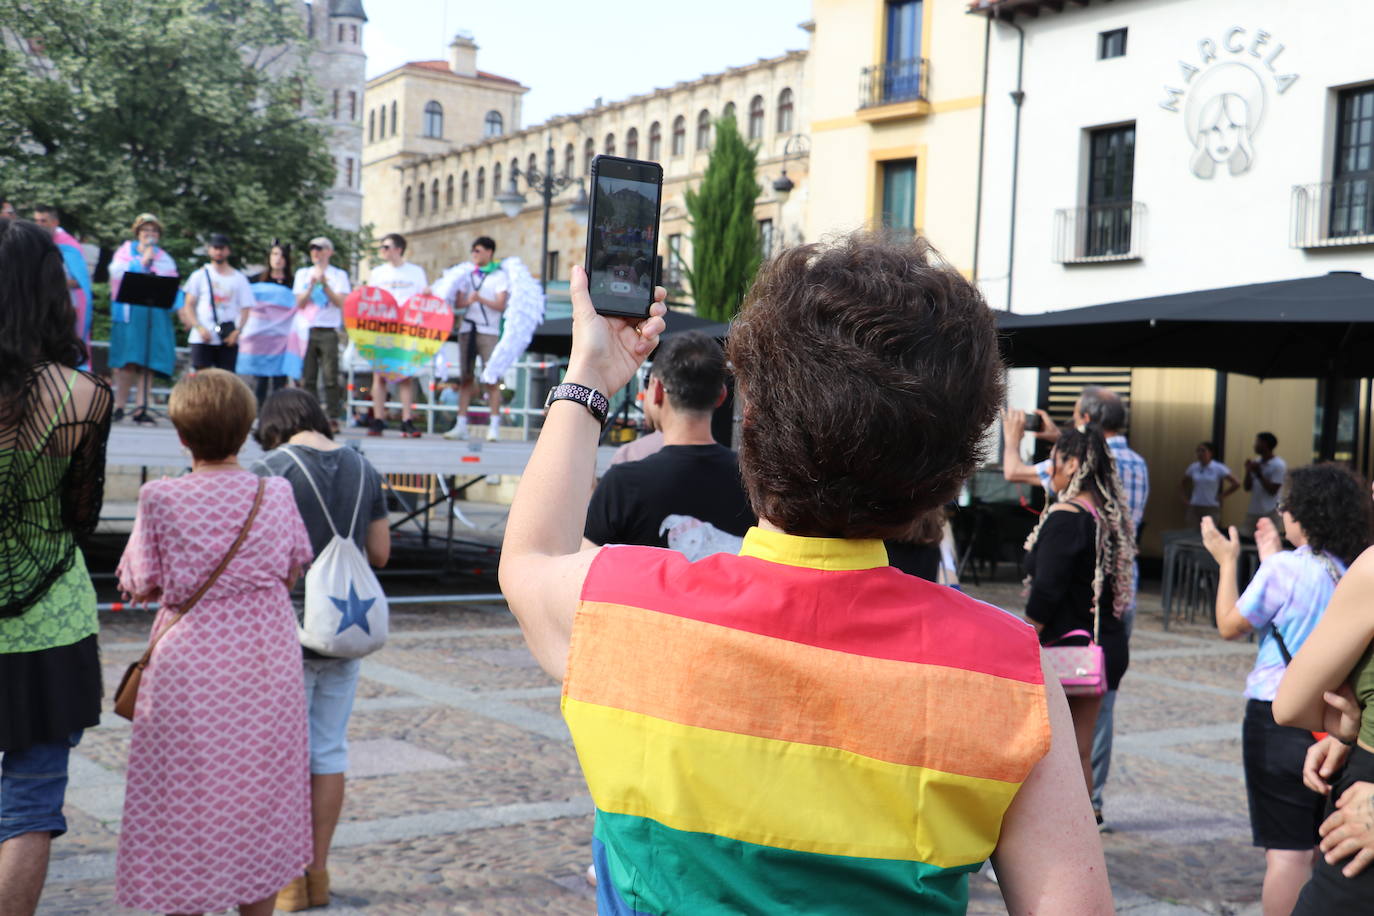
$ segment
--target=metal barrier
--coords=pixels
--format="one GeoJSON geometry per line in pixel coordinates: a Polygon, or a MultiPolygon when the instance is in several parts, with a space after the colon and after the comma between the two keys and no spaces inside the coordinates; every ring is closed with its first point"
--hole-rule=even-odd
{"type": "MultiPolygon", "coordinates": [[[[507,600],[499,592],[467,595],[444,595],[426,596],[418,595],[387,597],[388,606],[427,604],[474,604],[503,603],[507,600]]],[[[116,612],[135,609],[159,610],[160,604],[153,602],[143,605],[119,602],[97,604],[97,611],[116,612]]]]}

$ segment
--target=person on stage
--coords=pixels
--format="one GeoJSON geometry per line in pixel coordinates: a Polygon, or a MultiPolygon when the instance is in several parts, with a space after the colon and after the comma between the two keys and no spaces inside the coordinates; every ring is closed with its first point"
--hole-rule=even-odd
{"type": "Polygon", "coordinates": [[[123,243],[115,253],[109,265],[111,305],[110,367],[115,371],[114,421],[122,420],[134,384],[138,385],[140,392],[140,406],[132,416],[134,422],[142,424],[156,423],[147,410],[153,372],[170,378],[175,366],[175,341],[170,311],[125,303],[118,299],[120,285],[126,272],[145,273],[174,278],[180,276],[175,261],[159,244],[163,228],[157,216],[144,212],[135,219],[132,229],[134,239],[123,243]]]}
{"type": "Polygon", "coordinates": [[[349,276],[345,271],[329,264],[335,248],[330,238],[320,236],[311,239],[308,244],[311,267],[303,267],[296,272],[293,288],[297,308],[302,309],[302,319],[309,329],[303,368],[303,385],[306,391],[318,397],[320,384],[324,387],[325,406],[333,431],[338,432],[339,419],[343,414],[343,400],[338,367],[340,346],[345,338],[342,311],[345,298],[351,290],[349,276]]]}
{"type": "MultiPolygon", "coordinates": [[[[67,287],[76,315],[76,331],[89,351],[93,315],[90,271],[79,243],[75,237],[62,228],[58,209],[50,205],[40,204],[34,208],[34,222],[51,233],[63,259],[67,287]]],[[[90,368],[88,362],[80,368],[90,368]]]]}
{"type": "MultiPolygon", "coordinates": [[[[252,284],[265,283],[278,285],[290,291],[293,287],[294,279],[291,264],[291,246],[274,238],[269,250],[267,266],[264,270],[249,279],[252,284]]],[[[245,372],[253,377],[255,394],[260,408],[270,394],[287,386],[288,376],[280,374],[268,375],[254,375],[245,372]]],[[[244,319],[245,328],[254,320],[251,316],[244,319]]]]}
{"type": "MultiPolygon", "coordinates": [[[[467,414],[473,396],[479,387],[475,369],[476,358],[480,355],[485,367],[491,359],[500,336],[502,316],[510,300],[510,280],[494,258],[496,241],[483,235],[474,241],[471,248],[471,264],[459,264],[444,273],[441,295],[456,311],[466,309],[455,330],[458,336],[461,374],[458,417],[455,426],[445,434],[446,438],[463,439],[467,437],[467,414]]],[[[501,396],[499,383],[485,386],[489,411],[488,440],[499,440],[501,396]]]]}
{"type": "MultiPolygon", "coordinates": [[[[391,233],[383,237],[379,249],[386,263],[373,268],[367,280],[368,285],[386,290],[400,307],[413,296],[428,291],[426,274],[421,266],[405,261],[407,242],[399,233],[391,233]]],[[[401,433],[405,437],[420,437],[421,433],[413,423],[414,388],[412,376],[387,375],[374,369],[372,385],[373,415],[368,436],[381,436],[386,427],[388,382],[396,385],[402,405],[401,433]]]]}
{"type": "Polygon", "coordinates": [[[236,369],[240,331],[255,303],[246,275],[228,264],[231,248],[229,237],[221,233],[212,233],[206,243],[211,262],[193,273],[185,287],[185,303],[178,313],[182,323],[187,327],[193,369],[219,368],[232,372],[236,369]]]}

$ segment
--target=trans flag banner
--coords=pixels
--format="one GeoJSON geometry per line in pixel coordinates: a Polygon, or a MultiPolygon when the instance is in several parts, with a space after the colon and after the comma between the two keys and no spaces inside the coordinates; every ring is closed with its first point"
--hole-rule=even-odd
{"type": "Polygon", "coordinates": [[[69,288],[70,297],[76,314],[76,331],[89,350],[93,313],[91,279],[86,262],[77,240],[64,230],[59,227],[54,234],[54,240],[62,257],[67,276],[78,285],[69,288]]]}
{"type": "Polygon", "coordinates": [[[250,285],[256,303],[240,332],[236,370],[240,374],[258,376],[285,376],[298,379],[302,376],[309,324],[295,306],[295,297],[290,288],[274,283],[261,282],[250,285]]]}

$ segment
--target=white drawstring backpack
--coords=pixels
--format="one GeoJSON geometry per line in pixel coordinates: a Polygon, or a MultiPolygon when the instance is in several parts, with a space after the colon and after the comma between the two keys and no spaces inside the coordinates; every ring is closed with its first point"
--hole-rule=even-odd
{"type": "Polygon", "coordinates": [[[383,646],[388,636],[388,603],[377,577],[353,539],[367,477],[360,469],[359,491],[348,535],[341,535],[335,525],[320,491],[305,464],[286,446],[282,450],[300,467],[316,496],[333,535],[330,541],[315,559],[305,577],[304,618],[298,629],[301,645],[323,655],[344,658],[357,658],[370,654],[383,646]]]}

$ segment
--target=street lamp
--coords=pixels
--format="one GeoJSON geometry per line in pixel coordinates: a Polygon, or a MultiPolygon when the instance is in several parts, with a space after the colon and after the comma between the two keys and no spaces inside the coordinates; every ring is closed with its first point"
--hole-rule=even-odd
{"type": "Polygon", "coordinates": [[[787,174],[787,163],[792,157],[800,158],[809,152],[809,142],[805,135],[798,134],[789,137],[784,146],[781,175],[773,181],[772,185],[780,204],[786,201],[787,197],[795,187],[795,183],[787,174]]]}
{"type": "Polygon", "coordinates": [[[518,188],[517,179],[523,176],[528,186],[543,200],[541,264],[541,290],[547,291],[549,222],[553,199],[576,181],[579,186],[578,196],[568,205],[567,210],[581,227],[588,223],[589,203],[583,182],[567,173],[556,174],[551,170],[555,152],[549,147],[546,158],[549,164],[545,170],[533,169],[522,169],[517,165],[512,168],[508,188],[495,196],[495,200],[509,219],[518,216],[526,202],[526,197],[518,188]]]}

